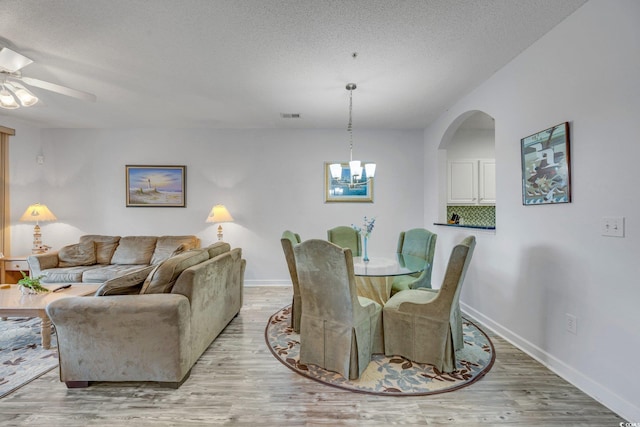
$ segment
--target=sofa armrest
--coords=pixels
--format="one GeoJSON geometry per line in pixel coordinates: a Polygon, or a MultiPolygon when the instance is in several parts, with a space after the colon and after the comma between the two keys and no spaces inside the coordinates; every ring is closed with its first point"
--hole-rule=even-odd
{"type": "Polygon", "coordinates": [[[31,272],[32,276],[37,277],[41,275],[43,270],[57,267],[59,263],[58,253],[59,252],[55,251],[42,254],[31,255],[27,257],[27,261],[29,265],[31,272]]]}
{"type": "Polygon", "coordinates": [[[153,381],[179,383],[187,376],[191,367],[190,306],[185,296],[170,294],[154,294],[150,295],[135,295],[63,298],[52,302],[45,308],[56,329],[59,353],[61,381],[69,383],[95,381],[153,381]]]}

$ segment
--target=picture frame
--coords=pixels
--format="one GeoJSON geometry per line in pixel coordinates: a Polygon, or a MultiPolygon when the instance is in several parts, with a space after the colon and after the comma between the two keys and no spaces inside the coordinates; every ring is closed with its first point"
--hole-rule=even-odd
{"type": "Polygon", "coordinates": [[[567,203],[571,202],[570,161],[570,152],[569,123],[565,122],[521,139],[522,187],[523,206],[537,205],[567,203]]]}
{"type": "Polygon", "coordinates": [[[125,165],[126,183],[126,207],[186,207],[186,166],[164,165],[125,165]]]}
{"type": "Polygon", "coordinates": [[[350,178],[350,171],[349,164],[345,162],[325,162],[324,166],[325,198],[325,203],[342,202],[352,202],[373,203],[374,183],[374,178],[367,178],[365,170],[363,173],[363,182],[352,185],[350,178]],[[337,180],[331,177],[330,164],[341,164],[342,170],[341,178],[337,180]]]}

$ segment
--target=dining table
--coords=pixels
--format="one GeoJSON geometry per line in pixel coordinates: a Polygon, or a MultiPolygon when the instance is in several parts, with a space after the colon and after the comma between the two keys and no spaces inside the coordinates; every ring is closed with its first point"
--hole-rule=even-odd
{"type": "Polygon", "coordinates": [[[391,292],[393,281],[396,276],[409,275],[420,273],[429,267],[429,263],[423,258],[397,253],[384,256],[371,256],[367,262],[361,257],[354,257],[353,260],[356,285],[358,295],[369,298],[383,305],[388,301],[391,296],[391,292]]]}

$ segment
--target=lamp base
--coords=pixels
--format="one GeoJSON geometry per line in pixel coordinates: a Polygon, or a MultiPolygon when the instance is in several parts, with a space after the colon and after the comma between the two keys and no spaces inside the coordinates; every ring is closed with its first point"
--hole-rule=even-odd
{"type": "Polygon", "coordinates": [[[223,237],[223,230],[221,225],[219,225],[217,231],[217,236],[219,241],[222,241],[223,237]]]}
{"type": "Polygon", "coordinates": [[[34,237],[32,250],[32,254],[42,254],[48,252],[48,250],[52,248],[51,247],[43,244],[41,238],[41,233],[40,228],[38,224],[34,227],[34,237]]]}

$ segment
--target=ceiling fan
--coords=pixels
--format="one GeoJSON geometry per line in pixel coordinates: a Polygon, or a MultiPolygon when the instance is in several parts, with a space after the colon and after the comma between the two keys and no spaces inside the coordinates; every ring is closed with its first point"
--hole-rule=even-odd
{"type": "Polygon", "coordinates": [[[0,51],[0,107],[7,109],[15,109],[20,107],[17,101],[18,100],[23,107],[28,107],[36,104],[39,100],[25,85],[36,87],[60,94],[88,101],[95,102],[97,98],[94,94],[66,87],[53,83],[29,77],[23,76],[21,70],[33,62],[32,60],[4,46],[0,51]]]}

